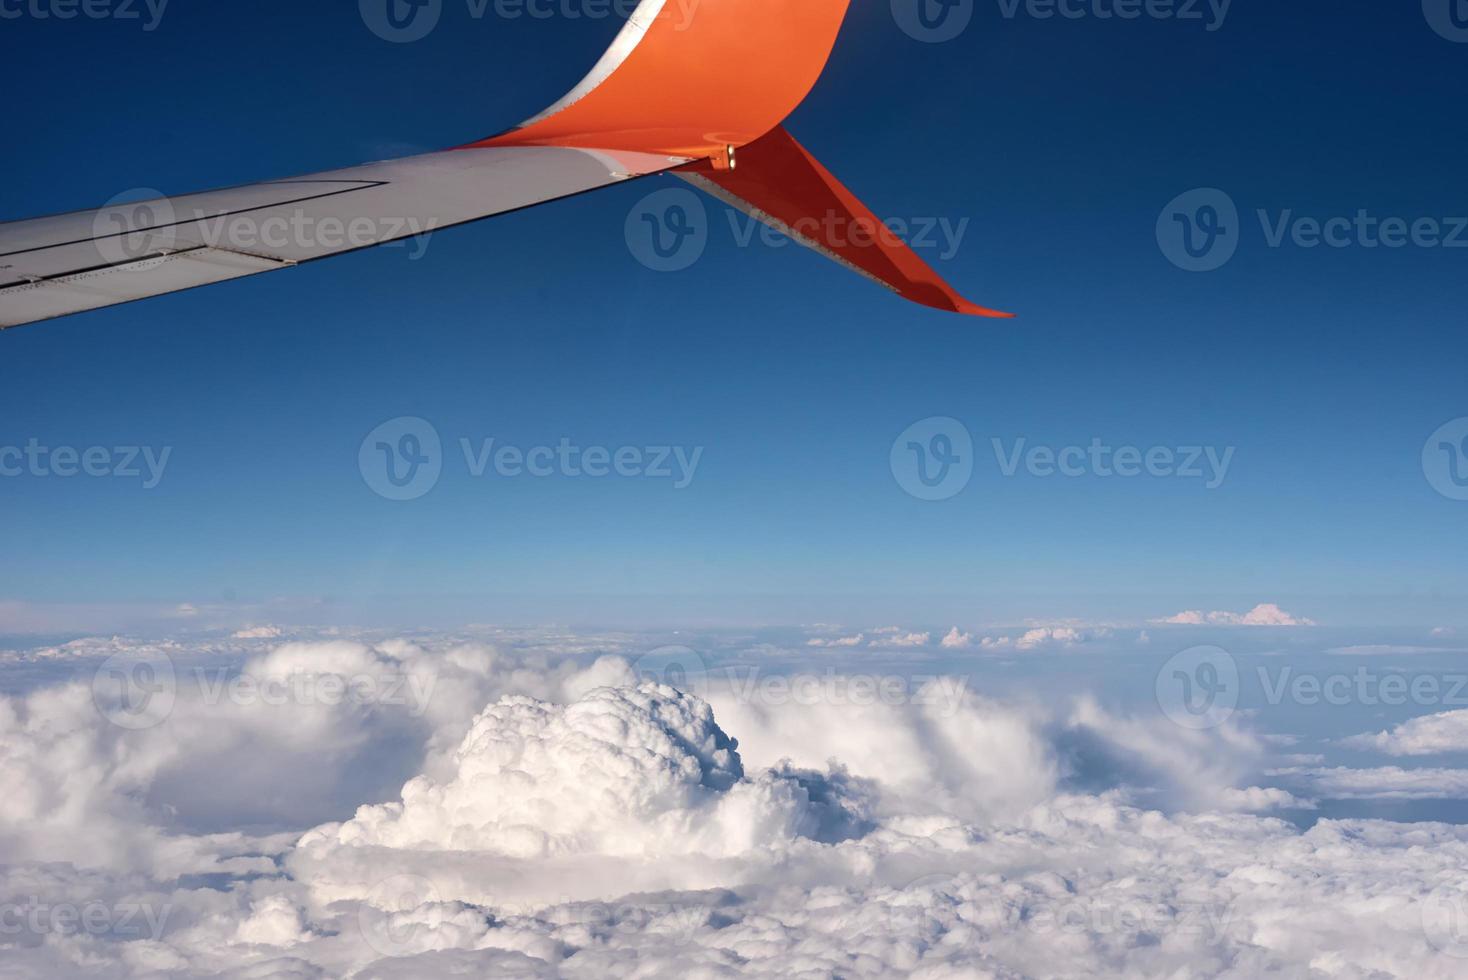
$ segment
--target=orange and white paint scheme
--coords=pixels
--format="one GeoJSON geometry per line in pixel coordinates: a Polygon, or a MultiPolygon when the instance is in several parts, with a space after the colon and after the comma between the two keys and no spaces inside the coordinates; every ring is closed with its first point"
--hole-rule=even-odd
{"type": "Polygon", "coordinates": [[[642,0],[603,57],[577,86],[545,111],[509,130],[451,150],[283,180],[0,224],[0,329],[279,269],[480,219],[656,173],[674,174],[916,303],[946,311],[989,317],[1009,316],[974,304],[958,294],[781,126],[817,83],[843,25],[850,0],[642,0]],[[247,220],[255,226],[274,220],[373,228],[372,233],[345,241],[315,237],[245,246],[218,235],[220,218],[247,220]]]}
{"type": "Polygon", "coordinates": [[[824,69],[845,18],[850,0],[643,0],[608,51],[580,84],[554,105],[514,129],[474,145],[489,146],[547,145],[631,150],[701,159],[718,158],[731,146],[738,149],[771,132],[806,98],[824,69]]]}

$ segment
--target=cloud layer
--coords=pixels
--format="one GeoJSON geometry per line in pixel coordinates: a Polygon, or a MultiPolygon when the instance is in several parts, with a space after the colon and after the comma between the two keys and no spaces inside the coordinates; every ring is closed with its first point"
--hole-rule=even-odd
{"type": "MultiPolygon", "coordinates": [[[[1156,716],[1122,716],[1087,698],[1050,706],[985,697],[940,677],[873,699],[835,683],[808,699],[778,700],[710,680],[698,696],[635,675],[636,648],[567,638],[512,652],[452,640],[292,642],[273,648],[263,635],[227,650],[102,644],[91,659],[128,654],[175,671],[172,707],[147,728],[119,726],[110,690],[78,679],[0,701],[0,927],[6,977],[420,978],[427,976],[608,977],[1326,976],[1348,978],[1461,976],[1464,963],[1449,914],[1467,899],[1468,830],[1444,825],[1322,820],[1306,831],[1267,814],[1309,805],[1281,787],[1252,784],[1269,754],[1268,741],[1237,725],[1188,732],[1156,716]]],[[[1456,771],[1330,770],[1320,767],[1285,774],[1309,792],[1393,792],[1453,784],[1456,771]]]]}

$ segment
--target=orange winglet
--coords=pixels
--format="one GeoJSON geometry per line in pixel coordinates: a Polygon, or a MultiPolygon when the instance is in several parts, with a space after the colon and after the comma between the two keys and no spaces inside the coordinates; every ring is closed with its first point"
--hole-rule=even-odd
{"type": "Polygon", "coordinates": [[[643,0],[604,57],[570,94],[538,116],[505,133],[475,143],[470,146],[548,145],[656,153],[693,158],[709,158],[754,141],[781,123],[811,90],[828,60],[849,5],[849,0],[643,0]]]}
{"type": "Polygon", "coordinates": [[[565,146],[610,153],[629,152],[666,155],[684,178],[913,301],[937,309],[988,317],[1010,316],[966,301],[780,126],[807,95],[826,66],[851,0],[642,0],[607,52],[571,92],[541,113],[513,129],[464,147],[565,146]]]}
{"type": "Polygon", "coordinates": [[[1014,316],[975,305],[960,295],[781,126],[738,152],[736,169],[722,169],[702,160],[676,170],[678,175],[800,242],[874,279],[908,299],[926,306],[968,315],[999,318],[1014,316]]]}

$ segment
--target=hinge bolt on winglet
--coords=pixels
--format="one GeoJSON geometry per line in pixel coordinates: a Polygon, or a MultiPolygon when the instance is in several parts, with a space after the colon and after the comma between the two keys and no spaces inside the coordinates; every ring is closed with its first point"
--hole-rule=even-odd
{"type": "Polygon", "coordinates": [[[736,147],[730,143],[724,149],[713,154],[710,158],[711,164],[716,171],[733,171],[737,169],[737,162],[736,147]]]}

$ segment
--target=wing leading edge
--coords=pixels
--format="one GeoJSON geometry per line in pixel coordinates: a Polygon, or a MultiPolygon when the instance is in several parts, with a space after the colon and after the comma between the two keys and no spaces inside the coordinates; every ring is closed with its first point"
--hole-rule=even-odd
{"type": "Polygon", "coordinates": [[[96,210],[0,224],[0,329],[266,272],[416,236],[622,182],[687,162],[685,158],[622,151],[556,147],[502,147],[447,151],[285,180],[177,197],[113,205],[96,210]]]}

